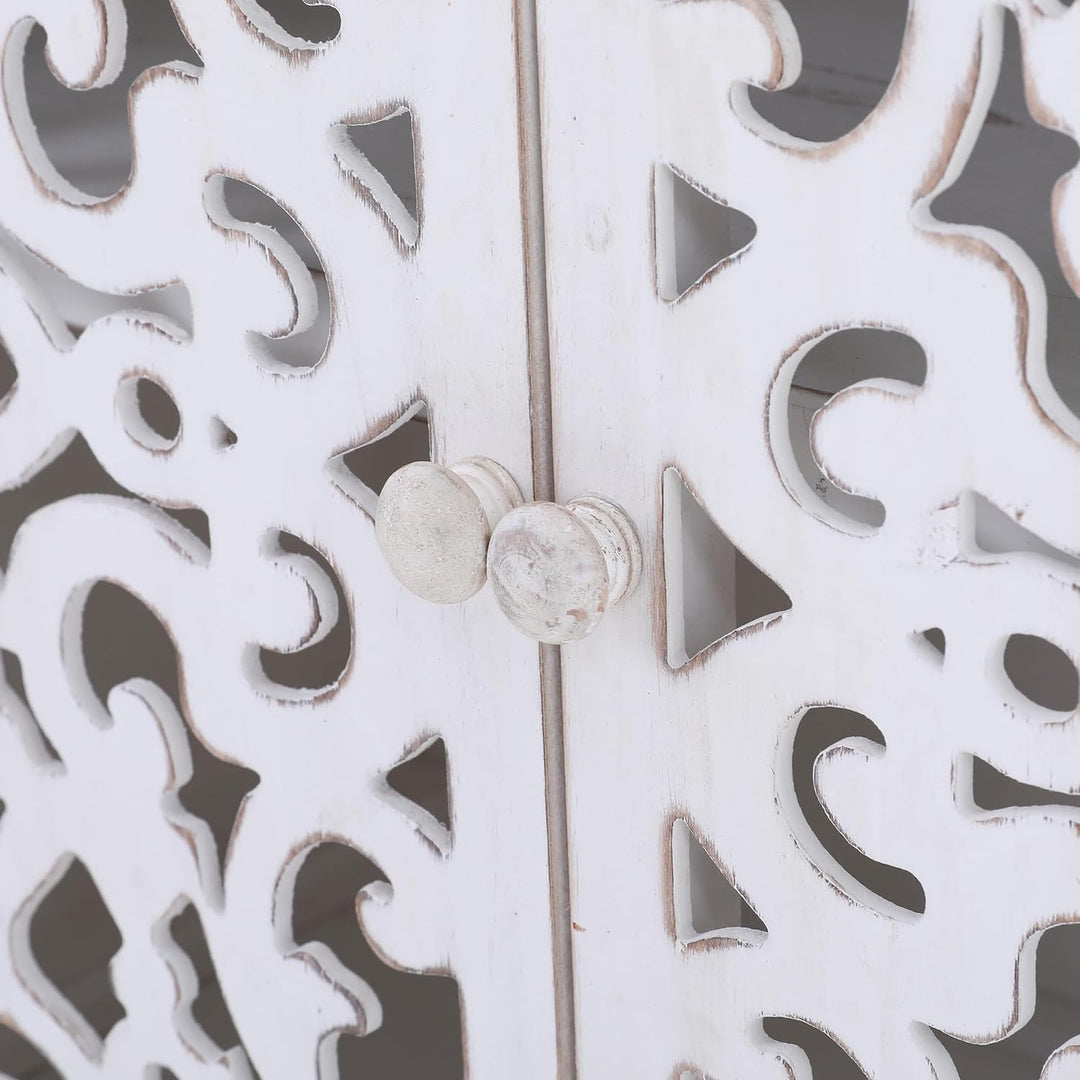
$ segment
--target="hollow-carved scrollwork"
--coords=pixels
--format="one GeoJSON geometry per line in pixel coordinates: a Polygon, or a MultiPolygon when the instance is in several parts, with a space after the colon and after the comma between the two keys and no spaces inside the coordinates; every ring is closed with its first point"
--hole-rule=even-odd
{"type": "Polygon", "coordinates": [[[243,1076],[462,1075],[466,1052],[477,1077],[524,1048],[536,1076],[551,1076],[552,1010],[532,989],[551,982],[539,697],[533,650],[511,641],[477,669],[475,642],[499,633],[494,613],[415,619],[378,555],[371,521],[336,480],[334,465],[416,397],[419,386],[440,420],[438,453],[485,427],[500,455],[527,477],[529,444],[511,10],[433,11],[419,18],[444,55],[426,60],[414,50],[417,17],[376,4],[254,0],[12,0],[0,15],[3,91],[0,143],[0,871],[0,1073],[49,1068],[63,1076],[243,1076]],[[105,943],[85,956],[48,929],[83,908],[98,920],[75,940],[105,943]],[[492,763],[481,728],[514,711],[528,719],[492,763]],[[476,392],[486,353],[507,358],[506,400],[476,392]],[[442,776],[394,771],[431,744],[441,749],[442,776]],[[492,60],[453,95],[443,90],[475,48],[492,60]],[[477,844],[485,814],[500,821],[502,855],[477,844]],[[516,881],[494,887],[494,867],[512,860],[516,881]],[[521,1027],[511,1032],[501,1008],[517,996],[521,1027]],[[509,782],[505,794],[484,792],[488,768],[509,782]],[[500,193],[475,190],[476,173],[500,177],[500,193]],[[485,958],[493,947],[517,959],[492,966],[485,958]],[[486,307],[493,297],[506,314],[494,327],[486,307]],[[464,361],[444,343],[466,341],[464,361]]]}

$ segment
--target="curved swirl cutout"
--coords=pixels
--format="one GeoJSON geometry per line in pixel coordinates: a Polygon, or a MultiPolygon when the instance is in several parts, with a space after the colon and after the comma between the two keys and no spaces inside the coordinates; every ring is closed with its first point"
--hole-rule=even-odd
{"type": "Polygon", "coordinates": [[[198,910],[186,896],[180,896],[152,929],[151,938],[172,974],[178,992],[172,1021],[185,1044],[199,1060],[207,1063],[221,1061],[227,1066],[230,1076],[251,1077],[256,1075],[228,1008],[198,910]]]}
{"type": "Polygon", "coordinates": [[[886,740],[876,725],[861,713],[835,706],[814,706],[793,717],[781,738],[777,771],[778,797],[798,844],[814,865],[846,896],[878,913],[906,922],[925,911],[926,899],[921,883],[907,870],[874,860],[851,839],[823,801],[819,783],[819,768],[831,753],[857,753],[869,758],[884,754],[886,740]]]}
{"type": "Polygon", "coordinates": [[[738,86],[740,112],[764,121],[776,142],[822,144],[848,137],[872,114],[884,97],[898,69],[908,20],[908,0],[879,0],[871,5],[853,0],[823,5],[819,0],[784,0],[784,7],[793,24],[798,43],[786,66],[797,78],[787,78],[776,87],[738,86]]]}
{"type": "Polygon", "coordinates": [[[1033,1080],[1065,1080],[1075,1074],[1077,1047],[1076,992],[1076,972],[1080,964],[1080,924],[1068,923],[1033,933],[1022,950],[1018,966],[1031,965],[1030,992],[1033,1006],[1026,1011],[1026,1022],[985,1041],[971,1041],[934,1029],[933,1034],[947,1052],[962,1078],[1029,1077],[1033,1080]]]}
{"type": "Polygon", "coordinates": [[[251,645],[244,661],[251,680],[259,691],[279,700],[309,701],[333,692],[340,683],[351,663],[353,650],[353,632],[352,619],[346,595],[337,572],[324,554],[295,535],[282,531],[268,535],[263,545],[263,554],[274,562],[298,575],[306,585],[313,616],[311,623],[298,642],[287,650],[251,645]]]}
{"type": "Polygon", "coordinates": [[[886,512],[881,501],[838,484],[817,459],[812,437],[815,420],[841,393],[856,387],[905,397],[924,384],[927,374],[927,355],[914,339],[899,331],[857,326],[831,329],[803,342],[784,359],[771,386],[769,404],[769,437],[773,457],[786,489],[809,513],[837,529],[857,535],[871,534],[884,523],[886,512]]]}
{"type": "Polygon", "coordinates": [[[392,903],[393,889],[381,868],[344,838],[329,837],[303,847],[290,858],[282,871],[274,894],[273,920],[278,947],[284,955],[304,958],[315,964],[337,991],[354,1004],[357,1024],[325,1032],[318,1049],[321,1076],[421,1076],[437,1080],[459,1080],[464,1074],[462,1016],[457,983],[447,972],[416,972],[397,968],[373,947],[363,927],[362,906],[366,903],[392,903]]]}
{"type": "Polygon", "coordinates": [[[867,1074],[846,1046],[832,1033],[822,1026],[799,1018],[782,1016],[763,1017],[762,1027],[766,1036],[773,1041],[785,1047],[784,1059],[806,1063],[813,1077],[828,1077],[832,1080],[867,1080],[867,1074]]]}
{"type": "MultiPolygon", "coordinates": [[[[193,336],[193,313],[190,294],[185,285],[178,281],[156,284],[147,283],[139,292],[111,293],[92,288],[67,275],[23,245],[16,237],[0,226],[0,275],[7,275],[19,285],[35,315],[54,347],[65,351],[71,349],[90,324],[112,317],[121,319],[134,325],[146,325],[176,343],[184,343],[193,336]]],[[[3,348],[0,344],[0,403],[5,390],[3,348]]]]}
{"type": "Polygon", "coordinates": [[[322,261],[307,234],[293,215],[269,193],[249,181],[217,171],[206,178],[203,205],[212,224],[228,237],[256,244],[262,249],[288,290],[292,310],[285,319],[261,332],[251,331],[247,336],[257,356],[266,367],[279,374],[295,374],[310,371],[323,359],[329,347],[333,329],[333,302],[322,261]]]}
{"type": "Polygon", "coordinates": [[[64,25],[48,30],[29,19],[18,25],[10,36],[3,58],[5,99],[12,124],[27,161],[39,182],[66,202],[76,205],[91,205],[117,197],[126,187],[134,171],[135,152],[129,118],[129,100],[154,70],[168,69],[184,77],[198,77],[202,62],[185,35],[168,0],[142,0],[127,7],[112,1],[102,9],[108,13],[98,40],[103,40],[106,60],[95,78],[74,82],[64,74],[73,67],[72,29],[64,25]],[[56,65],[58,54],[67,60],[64,69],[56,65]]]}
{"type": "Polygon", "coordinates": [[[244,25],[281,53],[302,57],[320,51],[337,38],[340,31],[341,21],[339,11],[327,0],[229,0],[234,12],[244,25]]]}
{"type": "Polygon", "coordinates": [[[261,780],[256,772],[215,752],[199,733],[182,691],[182,662],[171,635],[158,615],[134,593],[112,581],[98,580],[75,590],[65,614],[65,640],[79,641],[67,671],[76,696],[97,723],[106,727],[122,709],[126,719],[141,721],[150,717],[160,731],[170,762],[169,784],[161,799],[166,819],[190,842],[207,902],[219,910],[224,902],[224,874],[232,844],[240,825],[245,802],[261,780]]]}
{"type": "Polygon", "coordinates": [[[0,573],[8,567],[21,527],[36,511],[70,497],[82,495],[110,497],[137,512],[145,514],[183,557],[200,564],[209,562],[211,538],[208,515],[198,507],[165,507],[123,488],[103,467],[82,435],[70,430],[54,442],[45,456],[38,460],[20,484],[0,491],[0,573]]]}

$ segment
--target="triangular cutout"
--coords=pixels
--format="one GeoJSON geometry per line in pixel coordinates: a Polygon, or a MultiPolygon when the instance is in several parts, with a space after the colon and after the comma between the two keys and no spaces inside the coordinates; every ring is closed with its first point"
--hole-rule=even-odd
{"type": "Polygon", "coordinates": [[[728,635],[751,624],[777,616],[792,607],[790,597],[731,542],[693,494],[676,468],[668,467],[663,474],[663,539],[666,605],[667,657],[670,667],[678,668],[728,635]]]}
{"type": "Polygon", "coordinates": [[[214,416],[210,422],[210,436],[212,445],[218,450],[228,450],[237,444],[238,438],[236,434],[220,417],[214,416]]]}
{"type": "Polygon", "coordinates": [[[451,797],[447,750],[442,737],[434,737],[425,742],[388,771],[385,775],[387,794],[398,810],[411,819],[421,833],[444,854],[448,852],[451,844],[451,797]]]}
{"type": "Polygon", "coordinates": [[[415,139],[412,111],[406,107],[401,107],[387,116],[364,123],[339,123],[332,128],[331,137],[339,164],[346,173],[360,185],[362,193],[370,199],[400,243],[409,249],[417,244],[421,220],[420,197],[415,154],[415,139]]]}
{"type": "Polygon", "coordinates": [[[374,520],[380,493],[387,479],[400,467],[413,461],[431,461],[430,430],[426,403],[418,399],[407,407],[400,416],[373,438],[331,459],[328,467],[335,482],[374,520]]]}
{"type": "Polygon", "coordinates": [[[731,938],[749,943],[762,941],[767,933],[767,927],[721,866],[684,819],[676,818],[673,824],[671,839],[673,890],[674,924],[677,941],[685,945],[712,938],[731,938]]]}
{"type": "Polygon", "coordinates": [[[656,165],[654,180],[654,219],[657,268],[657,287],[661,297],[668,301],[678,300],[713,270],[749,246],[756,234],[757,228],[753,219],[691,181],[665,164],[656,165]]]}
{"type": "Polygon", "coordinates": [[[970,554],[978,556],[1026,553],[1042,556],[1073,568],[1080,568],[1080,559],[1057,548],[1020,524],[983,495],[972,491],[965,494],[962,509],[962,534],[970,554]]]}

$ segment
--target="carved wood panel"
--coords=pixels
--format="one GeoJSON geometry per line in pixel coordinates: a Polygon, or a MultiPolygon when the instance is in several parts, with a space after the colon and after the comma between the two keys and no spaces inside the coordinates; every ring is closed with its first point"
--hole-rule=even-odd
{"type": "Polygon", "coordinates": [[[398,587],[378,556],[371,516],[381,482],[396,465],[426,455],[452,462],[484,445],[528,491],[531,470],[513,6],[276,0],[7,0],[0,15],[4,113],[0,127],[0,675],[0,1072],[16,1076],[178,1077],[453,1076],[553,1076],[554,1024],[539,678],[535,646],[512,632],[487,594],[461,609],[427,606],[398,587]]]}
{"type": "Polygon", "coordinates": [[[783,1077],[956,1078],[1075,1076],[1080,1010],[1065,996],[1056,1030],[1042,1009],[1080,917],[1080,718],[1076,715],[1080,616],[1080,349],[1076,335],[1080,206],[1075,140],[1080,128],[1080,11],[1056,3],[911,0],[910,4],[695,2],[539,0],[556,482],[561,501],[595,490],[625,504],[646,547],[643,587],[563,657],[578,1075],[679,1080],[783,1077]],[[1034,173],[1049,159],[1058,169],[1037,193],[1034,173]],[[1044,1041],[1022,1042],[1037,1010],[1044,1041]]]}

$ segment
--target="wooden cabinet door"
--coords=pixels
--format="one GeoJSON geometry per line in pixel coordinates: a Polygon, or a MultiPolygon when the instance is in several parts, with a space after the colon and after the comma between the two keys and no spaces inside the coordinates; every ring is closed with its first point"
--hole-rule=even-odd
{"type": "Polygon", "coordinates": [[[622,503],[639,526],[646,556],[642,584],[591,637],[562,651],[577,1075],[668,1080],[826,1076],[927,1078],[1030,1075],[1065,1076],[1079,1026],[1024,1044],[1024,1029],[1076,936],[1080,730],[1076,709],[1080,459],[1075,337],[1054,354],[1054,316],[1075,316],[1080,222],[1076,173],[1042,189],[1028,216],[1045,224],[1034,245],[931,201],[957,192],[1001,115],[1030,135],[1077,131],[1079,12],[1054,4],[1016,4],[1028,117],[993,111],[1004,37],[1003,9],[971,0],[915,0],[890,23],[880,5],[798,4],[726,0],[538,0],[556,486],[560,501],[593,491],[622,503]],[[813,111],[842,105],[839,131],[806,136],[813,111]],[[834,68],[809,49],[814,33],[842,55],[834,68]],[[867,69],[891,53],[883,78],[867,69]]]}
{"type": "Polygon", "coordinates": [[[490,454],[528,491],[532,476],[514,5],[288,0],[9,0],[0,15],[6,119],[0,126],[0,657],[0,800],[0,1073],[78,1077],[319,1076],[526,1077],[554,1076],[555,1041],[544,774],[537,647],[511,630],[487,593],[461,607],[424,604],[397,586],[378,553],[371,516],[383,478],[405,460],[490,454]]]}

